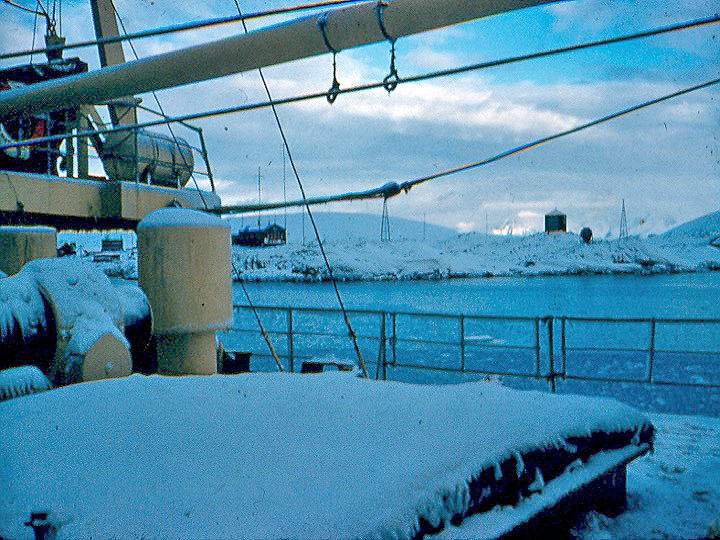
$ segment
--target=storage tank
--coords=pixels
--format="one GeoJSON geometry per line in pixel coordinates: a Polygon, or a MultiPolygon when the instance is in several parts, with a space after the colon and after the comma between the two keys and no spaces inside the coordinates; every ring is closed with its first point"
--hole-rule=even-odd
{"type": "Polygon", "coordinates": [[[180,188],[186,185],[193,171],[194,163],[192,151],[187,141],[179,137],[175,138],[159,133],[140,130],[136,132],[114,132],[107,134],[101,153],[103,164],[110,179],[117,181],[136,181],[136,167],[140,181],[156,185],[180,188]]]}
{"type": "Polygon", "coordinates": [[[556,208],[545,215],[545,232],[548,234],[561,233],[565,233],[567,230],[566,215],[556,208]]]}

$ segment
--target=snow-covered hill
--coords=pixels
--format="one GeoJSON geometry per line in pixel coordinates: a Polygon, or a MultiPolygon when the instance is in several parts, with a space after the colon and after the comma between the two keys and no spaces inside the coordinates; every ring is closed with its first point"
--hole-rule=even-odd
{"type": "Polygon", "coordinates": [[[666,232],[662,236],[668,238],[686,237],[706,239],[714,239],[720,236],[720,210],[687,222],[680,225],[666,232]]]}
{"type": "MultiPolygon", "coordinates": [[[[381,232],[381,216],[373,214],[338,212],[315,212],[313,214],[323,242],[354,240],[379,241],[381,232]]],[[[429,223],[401,218],[390,217],[390,237],[394,240],[419,240],[435,241],[449,238],[457,233],[453,229],[429,223]]],[[[303,237],[306,243],[315,240],[314,232],[309,218],[306,213],[285,214],[279,213],[274,215],[262,216],[261,223],[263,227],[274,222],[287,229],[287,242],[294,244],[303,244],[303,237]]],[[[257,216],[246,216],[244,217],[225,218],[230,222],[233,233],[246,227],[257,228],[257,216]]]]}

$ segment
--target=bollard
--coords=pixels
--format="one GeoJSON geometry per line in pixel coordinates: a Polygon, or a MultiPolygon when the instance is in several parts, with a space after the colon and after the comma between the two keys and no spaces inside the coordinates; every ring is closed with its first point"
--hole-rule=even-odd
{"type": "Polygon", "coordinates": [[[1,226],[0,231],[0,270],[9,276],[17,273],[25,263],[31,260],[41,258],[54,258],[57,254],[57,230],[51,227],[39,226],[1,226]]]}
{"type": "Polygon", "coordinates": [[[138,226],[138,280],[150,303],[153,317],[153,331],[157,338],[158,372],[165,375],[217,374],[216,345],[216,331],[229,328],[233,322],[230,273],[230,226],[219,218],[196,210],[167,208],[154,211],[143,219],[138,226]]]}

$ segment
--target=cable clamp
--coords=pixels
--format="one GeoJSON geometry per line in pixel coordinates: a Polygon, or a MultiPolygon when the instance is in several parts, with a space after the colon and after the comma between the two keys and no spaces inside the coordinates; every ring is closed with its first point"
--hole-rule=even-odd
{"type": "Polygon", "coordinates": [[[391,53],[390,72],[383,80],[383,86],[388,93],[392,92],[397,86],[400,79],[396,69],[395,60],[396,56],[395,49],[395,43],[397,38],[391,36],[387,31],[384,21],[384,10],[389,4],[384,0],[378,0],[375,9],[379,28],[385,39],[389,41],[391,45],[391,53]]]}
{"type": "Polygon", "coordinates": [[[340,86],[337,77],[337,67],[336,58],[338,51],[331,44],[327,36],[326,27],[328,19],[328,13],[323,13],[318,19],[317,24],[321,33],[324,42],[329,51],[333,53],[333,79],[332,84],[327,93],[326,99],[332,105],[335,101],[340,91],[340,86]]]}

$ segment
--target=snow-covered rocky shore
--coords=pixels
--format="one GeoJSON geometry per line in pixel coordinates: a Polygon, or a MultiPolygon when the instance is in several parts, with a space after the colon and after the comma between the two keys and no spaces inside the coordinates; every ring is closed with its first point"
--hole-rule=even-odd
{"type": "MultiPolygon", "coordinates": [[[[343,280],[399,280],[530,275],[697,272],[720,269],[720,243],[715,242],[715,236],[695,236],[685,233],[672,233],[644,238],[632,237],[626,240],[601,240],[586,244],[575,233],[553,234],[538,233],[525,237],[488,235],[469,233],[442,240],[423,241],[417,240],[372,241],[363,239],[328,241],[325,248],[336,278],[343,280]]],[[[234,266],[246,280],[278,280],[317,281],[329,278],[317,242],[305,245],[291,244],[262,248],[233,247],[234,266]]]]}

